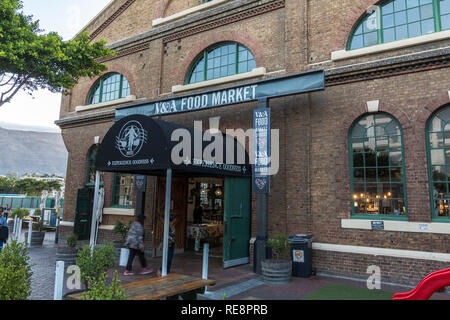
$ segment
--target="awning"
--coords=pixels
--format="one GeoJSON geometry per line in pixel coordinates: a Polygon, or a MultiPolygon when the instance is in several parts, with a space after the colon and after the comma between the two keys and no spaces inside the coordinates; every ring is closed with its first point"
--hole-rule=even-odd
{"type": "Polygon", "coordinates": [[[171,169],[175,175],[206,176],[251,177],[252,172],[248,155],[243,146],[233,137],[220,133],[212,135],[202,131],[142,115],[131,115],[120,120],[111,127],[99,147],[96,162],[96,170],[107,172],[118,172],[151,175],[165,175],[167,169],[171,169]]]}

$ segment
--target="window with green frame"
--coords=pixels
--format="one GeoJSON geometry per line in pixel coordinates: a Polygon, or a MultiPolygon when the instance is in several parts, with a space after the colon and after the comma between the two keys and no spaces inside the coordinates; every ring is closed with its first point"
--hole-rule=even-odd
{"type": "Polygon", "coordinates": [[[363,116],[355,122],[351,128],[349,136],[351,181],[351,198],[352,217],[373,218],[373,215],[377,215],[377,219],[401,219],[406,218],[407,210],[403,138],[401,127],[396,119],[386,113],[377,113],[363,116]]]}
{"type": "Polygon", "coordinates": [[[95,104],[115,100],[126,97],[130,95],[130,88],[128,80],[122,75],[117,73],[113,73],[105,76],[100,79],[95,85],[92,89],[89,96],[87,104],[95,104]]]}
{"type": "Polygon", "coordinates": [[[354,29],[347,48],[349,50],[357,49],[374,45],[418,36],[446,30],[450,30],[450,0],[392,0],[383,3],[375,8],[372,12],[365,15],[354,29]]]}
{"type": "Polygon", "coordinates": [[[186,84],[191,84],[203,81],[215,79],[251,71],[257,66],[253,55],[249,49],[239,43],[231,42],[223,43],[217,44],[207,49],[197,57],[191,67],[186,80],[186,84]]]}
{"type": "Polygon", "coordinates": [[[430,117],[426,126],[427,134],[427,150],[430,193],[432,216],[434,220],[450,221],[449,207],[450,203],[450,105],[439,110],[430,117]]]}
{"type": "Polygon", "coordinates": [[[114,178],[112,204],[113,207],[118,207],[131,208],[132,206],[133,195],[134,185],[134,175],[127,174],[115,173],[114,178]]]}
{"type": "MultiPolygon", "coordinates": [[[[90,150],[88,154],[87,165],[86,182],[86,186],[94,186],[95,184],[96,173],[95,168],[95,164],[98,148],[97,144],[90,149],[90,150]]],[[[103,173],[101,173],[100,176],[100,185],[103,185],[103,173]]]]}

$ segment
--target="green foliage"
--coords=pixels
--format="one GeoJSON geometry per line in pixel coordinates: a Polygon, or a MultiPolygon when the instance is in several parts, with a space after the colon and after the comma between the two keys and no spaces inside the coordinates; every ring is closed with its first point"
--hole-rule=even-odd
{"type": "Polygon", "coordinates": [[[40,232],[45,230],[47,228],[44,225],[43,221],[41,218],[38,222],[34,222],[32,226],[32,229],[36,231],[39,231],[40,232]]]}
{"type": "Polygon", "coordinates": [[[81,278],[87,288],[89,284],[89,278],[94,278],[98,279],[102,274],[115,265],[115,260],[116,250],[112,244],[108,243],[101,247],[97,247],[93,250],[91,250],[91,246],[86,246],[81,249],[78,253],[76,260],[76,265],[80,268],[81,278]]]}
{"type": "Polygon", "coordinates": [[[38,208],[34,210],[33,216],[36,216],[41,217],[42,215],[41,209],[38,208]]]}
{"type": "Polygon", "coordinates": [[[29,215],[29,211],[28,209],[20,208],[15,208],[11,214],[10,218],[13,218],[17,216],[19,219],[23,219],[24,217],[29,215]]]}
{"type": "Polygon", "coordinates": [[[52,191],[59,191],[62,185],[60,181],[47,181],[34,179],[30,178],[22,179],[18,179],[14,177],[0,177],[0,190],[3,190],[3,192],[10,192],[26,194],[30,196],[40,196],[43,190],[52,191]]]}
{"type": "Polygon", "coordinates": [[[131,220],[130,222],[128,226],[127,226],[119,220],[116,220],[115,225],[112,231],[115,233],[120,234],[123,240],[125,241],[127,235],[131,225],[131,220]]]}
{"type": "Polygon", "coordinates": [[[82,295],[81,300],[126,300],[127,298],[124,291],[120,281],[117,277],[117,270],[115,270],[113,279],[110,285],[106,285],[106,280],[107,276],[105,271],[99,278],[90,277],[88,281],[89,283],[89,290],[82,295]]]}
{"type": "Polygon", "coordinates": [[[108,68],[97,61],[99,59],[114,55],[113,51],[105,47],[106,42],[103,40],[92,43],[88,31],[81,33],[73,40],[65,41],[55,32],[43,34],[38,21],[33,21],[33,17],[22,13],[22,0],[0,0],[0,84],[3,88],[0,92],[0,106],[8,102],[19,90],[23,90],[30,94],[39,88],[57,92],[64,88],[68,89],[73,88],[81,77],[93,77],[99,75],[108,68]]]}
{"type": "Polygon", "coordinates": [[[267,246],[271,248],[272,250],[272,254],[275,260],[282,260],[286,259],[289,260],[290,258],[290,251],[291,247],[286,236],[282,235],[277,235],[277,236],[270,238],[267,242],[267,246]]]}
{"type": "Polygon", "coordinates": [[[25,245],[15,240],[11,241],[5,246],[0,254],[0,300],[26,300],[31,293],[31,279],[32,273],[29,261],[28,251],[25,245]]]}
{"type": "Polygon", "coordinates": [[[67,241],[68,246],[73,249],[74,247],[75,249],[78,240],[78,236],[75,234],[73,233],[68,236],[66,241],[67,241]]]}

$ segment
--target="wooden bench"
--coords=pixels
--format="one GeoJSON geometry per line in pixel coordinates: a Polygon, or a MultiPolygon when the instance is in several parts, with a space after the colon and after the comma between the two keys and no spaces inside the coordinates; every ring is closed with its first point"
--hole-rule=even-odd
{"type": "MultiPolygon", "coordinates": [[[[124,284],[123,287],[128,300],[158,300],[166,298],[170,300],[173,299],[177,300],[179,296],[186,300],[197,300],[197,294],[201,294],[205,292],[205,287],[215,285],[217,281],[211,280],[205,280],[187,275],[177,274],[170,274],[165,277],[150,278],[145,280],[124,284]]],[[[66,300],[80,300],[83,293],[74,293],[66,296],[66,300]]]]}

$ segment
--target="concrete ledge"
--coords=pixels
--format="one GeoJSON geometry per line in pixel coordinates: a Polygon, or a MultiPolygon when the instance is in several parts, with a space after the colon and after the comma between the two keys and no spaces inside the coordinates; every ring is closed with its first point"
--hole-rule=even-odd
{"type": "Polygon", "coordinates": [[[192,84],[182,85],[177,85],[172,87],[172,93],[176,93],[186,91],[198,89],[210,86],[218,85],[236,81],[243,80],[255,77],[264,76],[266,73],[266,67],[260,67],[256,68],[249,72],[243,73],[211,80],[204,81],[192,84]]]}
{"type": "Polygon", "coordinates": [[[196,6],[192,8],[188,9],[182,11],[167,17],[161,18],[156,19],[152,21],[152,26],[155,27],[175,20],[180,19],[190,14],[196,13],[216,6],[229,1],[231,0],[214,0],[209,2],[196,6]]]}
{"type": "Polygon", "coordinates": [[[103,210],[103,214],[106,215],[111,215],[128,216],[134,216],[135,214],[135,209],[116,208],[104,208],[103,210]]]}
{"type": "Polygon", "coordinates": [[[427,260],[443,262],[450,262],[450,254],[446,253],[442,253],[428,252],[418,251],[404,250],[383,248],[343,245],[323,243],[315,243],[313,242],[312,246],[313,250],[318,250],[336,252],[355,254],[359,254],[381,256],[386,256],[398,258],[404,258],[422,260],[427,260]]]}
{"type": "Polygon", "coordinates": [[[99,228],[101,230],[108,230],[112,231],[114,229],[114,225],[100,225],[99,228]]]}
{"type": "MultiPolygon", "coordinates": [[[[382,220],[384,223],[384,230],[387,231],[410,232],[422,233],[441,234],[450,234],[450,223],[438,223],[432,222],[430,223],[426,222],[422,223],[418,222],[398,221],[386,220],[382,220]]],[[[351,229],[372,230],[371,221],[382,221],[376,219],[375,216],[373,220],[359,219],[341,219],[341,227],[344,229],[351,229]]]]}
{"type": "Polygon", "coordinates": [[[335,51],[331,53],[331,60],[335,61],[354,58],[362,56],[367,55],[393,50],[434,42],[444,40],[450,39],[450,29],[445,31],[437,32],[434,33],[416,37],[380,44],[353,50],[343,50],[335,51]]]}
{"type": "Polygon", "coordinates": [[[74,222],[64,221],[60,221],[59,225],[61,226],[74,227],[74,222]]]}
{"type": "Polygon", "coordinates": [[[124,98],[114,100],[100,103],[82,106],[78,106],[74,108],[76,112],[88,111],[97,109],[123,103],[130,102],[136,100],[136,96],[132,95],[131,95],[124,98]]]}

